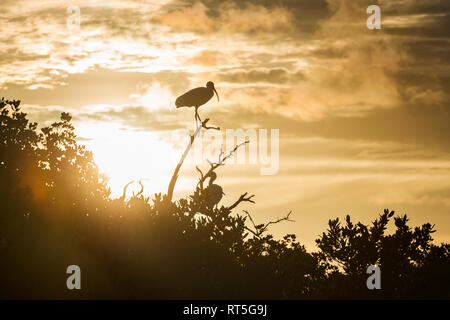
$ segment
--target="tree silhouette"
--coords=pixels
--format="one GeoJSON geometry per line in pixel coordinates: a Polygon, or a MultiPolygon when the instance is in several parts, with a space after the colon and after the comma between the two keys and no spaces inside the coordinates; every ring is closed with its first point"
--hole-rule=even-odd
{"type": "Polygon", "coordinates": [[[407,225],[408,220],[406,215],[394,217],[396,231],[392,234],[386,234],[386,229],[395,212],[387,209],[369,227],[359,222],[354,224],[348,214],[343,225],[338,219],[329,221],[329,229],[316,241],[320,250],[317,256],[325,266],[328,276],[326,283],[330,290],[328,294],[340,297],[350,297],[417,298],[428,298],[449,297],[449,290],[450,278],[447,271],[450,266],[449,261],[450,246],[446,244],[439,246],[432,244],[432,235],[435,231],[433,226],[428,223],[413,230],[407,225]],[[368,291],[364,281],[367,277],[366,270],[369,265],[377,265],[381,268],[383,276],[382,291],[368,291]]]}
{"type": "Polygon", "coordinates": [[[386,234],[386,228],[394,213],[386,210],[371,226],[355,223],[348,216],[343,225],[338,219],[330,221],[329,228],[317,241],[318,251],[309,253],[292,234],[278,240],[268,233],[271,224],[290,220],[290,213],[275,221],[257,223],[249,212],[235,212],[243,201],[253,203],[253,196],[245,192],[230,206],[208,206],[204,182],[209,173],[219,171],[228,156],[221,153],[218,160],[205,171],[198,168],[199,180],[191,195],[174,202],[171,198],[184,157],[176,168],[167,193],[146,197],[142,190],[126,199],[127,185],[121,198],[112,199],[105,178],[100,175],[91,153],[77,143],[70,115],[63,112],[59,121],[41,129],[20,110],[20,102],[1,99],[0,107],[0,298],[117,299],[156,298],[252,299],[347,298],[449,298],[449,244],[432,245],[433,228],[429,223],[413,229],[407,226],[407,216],[394,218],[396,229],[393,234],[386,234]],[[366,270],[369,264],[378,264],[382,271],[382,290],[369,291],[365,286],[367,275],[366,270]],[[67,290],[65,269],[72,264],[79,265],[82,271],[82,290],[67,290]]]}

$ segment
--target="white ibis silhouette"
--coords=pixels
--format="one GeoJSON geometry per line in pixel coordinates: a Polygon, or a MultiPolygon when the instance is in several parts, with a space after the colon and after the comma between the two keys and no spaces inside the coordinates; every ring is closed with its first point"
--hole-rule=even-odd
{"type": "Polygon", "coordinates": [[[202,191],[204,192],[206,205],[208,209],[211,209],[219,203],[223,196],[224,195],[222,187],[216,184],[213,184],[217,177],[217,174],[213,171],[206,175],[205,178],[209,177],[209,182],[208,186],[202,191]]]}
{"type": "Polygon", "coordinates": [[[191,90],[185,93],[177,98],[175,104],[177,108],[184,107],[195,107],[195,118],[197,122],[197,118],[201,123],[201,120],[198,114],[198,108],[209,101],[214,95],[214,93],[216,94],[219,102],[220,102],[219,96],[214,86],[214,82],[208,81],[205,87],[199,87],[191,90]]]}

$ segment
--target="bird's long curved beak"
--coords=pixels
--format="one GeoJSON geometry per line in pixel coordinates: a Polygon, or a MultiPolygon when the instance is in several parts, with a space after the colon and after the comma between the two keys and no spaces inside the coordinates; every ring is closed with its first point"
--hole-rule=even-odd
{"type": "Polygon", "coordinates": [[[217,95],[218,101],[219,103],[220,101],[219,96],[215,88],[213,86],[213,89],[216,95],[217,95]]]}

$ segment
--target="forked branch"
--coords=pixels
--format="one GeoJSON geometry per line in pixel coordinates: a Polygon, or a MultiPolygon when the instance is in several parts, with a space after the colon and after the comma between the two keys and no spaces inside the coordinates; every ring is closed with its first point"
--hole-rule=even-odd
{"type": "Polygon", "coordinates": [[[242,194],[238,200],[232,205],[229,207],[228,208],[230,211],[237,207],[240,203],[245,202],[256,203],[251,199],[256,195],[247,196],[248,193],[247,192],[243,194],[242,194]]]}
{"type": "Polygon", "coordinates": [[[200,172],[201,176],[201,177],[198,184],[199,184],[202,189],[204,181],[209,174],[214,171],[221,166],[225,165],[225,161],[232,157],[237,150],[244,145],[249,143],[248,139],[247,141],[235,146],[226,156],[224,156],[225,154],[222,148],[218,158],[218,162],[210,162],[208,159],[208,164],[209,162],[210,166],[209,170],[208,170],[205,175],[197,166],[196,169],[200,172]]]}
{"type": "Polygon", "coordinates": [[[291,211],[285,216],[276,220],[277,221],[271,221],[265,224],[261,224],[257,225],[254,221],[252,217],[249,212],[244,210],[244,211],[247,215],[251,223],[252,223],[253,229],[246,227],[245,228],[245,229],[253,234],[257,237],[260,237],[267,229],[270,225],[277,224],[283,221],[295,222],[296,221],[290,219],[291,211]]]}
{"type": "Polygon", "coordinates": [[[179,172],[192,146],[196,138],[200,133],[202,128],[207,129],[205,130],[212,129],[220,130],[219,128],[213,127],[208,127],[207,124],[209,120],[210,119],[206,119],[203,121],[201,121],[201,125],[197,126],[196,130],[195,130],[194,134],[190,135],[190,141],[183,154],[180,160],[175,169],[169,184],[167,196],[169,201],[172,201],[175,185],[179,175],[179,172]]]}
{"type": "MultiPolygon", "coordinates": [[[[125,201],[126,197],[126,193],[130,185],[134,183],[136,181],[134,180],[133,180],[129,182],[124,186],[122,196],[119,198],[123,201],[125,201]]],[[[142,184],[142,180],[139,180],[138,182],[141,188],[139,192],[136,195],[133,191],[133,197],[138,197],[142,195],[144,191],[144,185],[142,184]]]]}

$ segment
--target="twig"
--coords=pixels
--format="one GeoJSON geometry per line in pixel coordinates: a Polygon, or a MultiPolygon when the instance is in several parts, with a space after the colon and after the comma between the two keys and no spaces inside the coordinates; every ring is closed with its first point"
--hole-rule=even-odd
{"type": "Polygon", "coordinates": [[[134,180],[131,181],[124,186],[122,197],[119,199],[122,199],[124,201],[126,196],[126,192],[129,186],[133,183],[134,183],[134,180]]]}
{"type": "Polygon", "coordinates": [[[199,184],[202,188],[204,181],[209,174],[214,171],[219,167],[225,165],[225,161],[227,160],[242,146],[249,143],[248,139],[247,141],[235,146],[235,148],[229,152],[229,154],[224,157],[223,158],[224,153],[222,149],[219,155],[219,157],[218,162],[211,162],[208,160],[209,165],[210,163],[210,169],[205,173],[207,174],[202,175],[199,181],[199,184]]]}
{"type": "Polygon", "coordinates": [[[207,121],[201,123],[203,128],[207,130],[211,129],[220,131],[220,127],[212,127],[206,126],[207,121]]]}
{"type": "Polygon", "coordinates": [[[277,219],[276,221],[271,221],[265,224],[265,225],[261,230],[261,232],[264,232],[269,226],[269,225],[273,224],[277,224],[283,221],[294,222],[295,222],[294,220],[290,220],[289,218],[292,212],[291,210],[285,217],[277,219]]]}
{"type": "Polygon", "coordinates": [[[137,197],[143,194],[144,188],[144,187],[141,180],[138,181],[138,182],[141,188],[141,190],[134,196],[137,197]]]}
{"type": "Polygon", "coordinates": [[[255,235],[255,236],[259,237],[266,231],[269,226],[273,224],[277,224],[283,221],[296,222],[293,220],[289,219],[292,212],[291,210],[285,217],[277,219],[276,221],[269,221],[268,223],[264,224],[256,225],[253,219],[248,211],[244,210],[244,211],[247,215],[249,218],[251,223],[252,223],[254,230],[251,229],[247,227],[244,228],[249,231],[255,235]]]}
{"type": "Polygon", "coordinates": [[[246,197],[248,193],[247,192],[243,194],[242,194],[238,200],[232,205],[229,208],[228,206],[228,210],[232,210],[236,207],[242,202],[246,202],[255,203],[252,199],[255,195],[252,195],[248,197],[246,197]]]}
{"type": "Polygon", "coordinates": [[[203,190],[203,187],[204,177],[203,173],[197,165],[196,168],[199,173],[200,173],[201,179],[200,177],[199,182],[197,186],[201,185],[200,186],[200,189],[203,190]]]}

